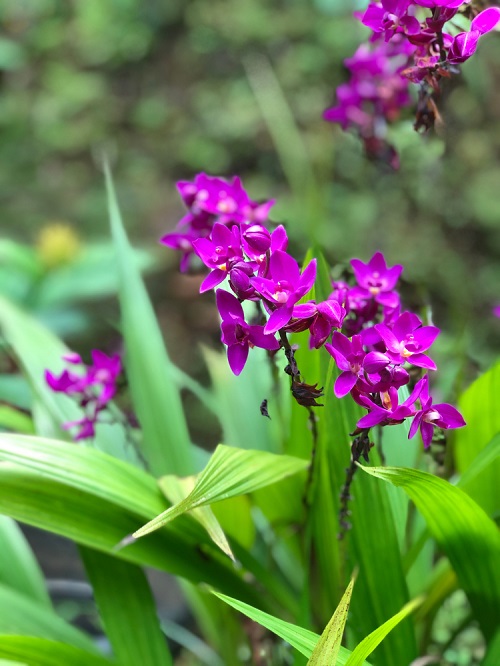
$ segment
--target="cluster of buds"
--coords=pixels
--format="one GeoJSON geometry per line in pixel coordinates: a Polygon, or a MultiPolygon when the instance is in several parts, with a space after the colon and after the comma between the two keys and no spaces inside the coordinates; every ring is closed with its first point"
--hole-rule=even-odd
{"type": "Polygon", "coordinates": [[[354,127],[362,139],[368,155],[384,159],[397,167],[397,162],[392,149],[386,142],[387,124],[398,118],[401,109],[410,103],[409,82],[419,85],[415,129],[430,129],[440,118],[436,103],[442,79],[458,72],[458,67],[475,53],[480,37],[495,28],[500,21],[500,7],[490,7],[479,12],[469,0],[379,0],[370,3],[365,12],[355,14],[372,32],[369,42],[358,49],[354,56],[345,63],[351,73],[351,81],[337,89],[338,106],[326,110],[324,117],[328,120],[341,123],[343,128],[354,127]],[[458,26],[469,20],[469,29],[464,31],[458,26]]]}
{"type": "Polygon", "coordinates": [[[288,238],[283,226],[278,226],[271,232],[264,223],[244,216],[250,211],[269,210],[270,204],[253,204],[252,208],[239,180],[235,179],[230,183],[202,174],[192,183],[180,183],[179,190],[190,190],[189,216],[193,216],[193,203],[198,197],[214,211],[218,202],[225,200],[236,182],[240,199],[231,198],[230,212],[210,220],[211,228],[190,236],[190,252],[194,252],[209,271],[200,288],[201,293],[215,288],[224,282],[229,289],[216,288],[216,301],[221,319],[222,341],[227,347],[228,363],[236,376],[243,370],[251,348],[260,347],[274,354],[280,347],[284,349],[288,364],[286,370],[292,378],[292,393],[299,403],[309,407],[316,406],[322,390],[301,381],[287,334],[309,330],[309,348],[316,349],[324,346],[335,360],[341,372],[334,385],[335,396],[342,397],[348,394],[369,412],[357,424],[358,432],[363,432],[376,425],[394,425],[411,417],[410,438],[420,428],[425,446],[430,444],[434,425],[445,429],[465,426],[463,418],[453,406],[444,404],[433,405],[429,395],[427,374],[416,384],[409,398],[399,405],[397,389],[410,383],[410,366],[425,370],[436,370],[436,365],[426,353],[440,332],[435,326],[425,326],[415,313],[401,311],[400,295],[395,289],[403,266],[388,268],[382,254],[378,251],[367,264],[358,259],[350,261],[357,285],[351,286],[344,282],[333,282],[333,291],[326,301],[303,300],[312,288],[316,278],[316,262],[315,258],[301,271],[297,262],[287,251],[288,238]],[[242,304],[245,300],[255,302],[258,314],[256,320],[247,322],[242,304]],[[201,182],[204,187],[200,195],[198,186],[201,182]]]}
{"type": "Polygon", "coordinates": [[[108,356],[100,350],[91,350],[92,365],[86,367],[78,353],[69,353],[63,356],[63,360],[67,362],[71,369],[65,369],[58,377],[46,369],[45,376],[46,382],[53,391],[63,393],[75,400],[84,413],[83,417],[79,420],[63,423],[63,429],[78,428],[74,437],[75,441],[93,438],[95,434],[95,427],[103,412],[115,395],[117,390],[117,380],[122,368],[121,360],[119,355],[108,356]]]}

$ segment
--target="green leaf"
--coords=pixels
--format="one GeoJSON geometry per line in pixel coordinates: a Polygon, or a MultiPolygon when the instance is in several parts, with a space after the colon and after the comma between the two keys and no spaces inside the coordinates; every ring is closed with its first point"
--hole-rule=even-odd
{"type": "Polygon", "coordinates": [[[0,582],[34,600],[47,608],[52,609],[52,605],[46,589],[44,578],[31,549],[19,526],[10,518],[6,516],[0,516],[0,582]]]}
{"type": "Polygon", "coordinates": [[[500,456],[500,432],[478,453],[478,455],[467,468],[459,480],[458,485],[470,495],[474,497],[475,487],[475,480],[484,470],[488,470],[495,466],[494,464],[500,456]]]}
{"type": "MultiPolygon", "coordinates": [[[[191,516],[203,526],[214,543],[229,557],[234,561],[235,559],[223,530],[209,505],[191,510],[191,516]]],[[[162,491],[170,502],[175,504],[184,500],[194,488],[197,478],[193,476],[181,478],[170,475],[160,478],[158,482],[162,491]]]]}
{"type": "Polygon", "coordinates": [[[111,666],[115,663],[94,653],[55,641],[25,636],[8,636],[0,635],[0,658],[22,662],[28,666],[111,666]]]}
{"type": "Polygon", "coordinates": [[[348,613],[353,588],[355,580],[355,576],[353,576],[345,592],[330,621],[323,632],[308,662],[308,666],[329,666],[336,664],[341,645],[348,613]]]}
{"type": "Polygon", "coordinates": [[[96,602],[103,625],[120,666],[167,666],[173,664],[166,640],[161,630],[149,584],[141,568],[137,566],[88,548],[80,547],[80,551],[86,571],[93,589],[96,602]]]}
{"type": "MultiPolygon", "coordinates": [[[[319,634],[282,620],[249,605],[241,601],[212,590],[213,594],[228,604],[254,621],[271,631],[284,640],[306,657],[310,658],[320,638],[319,634]]],[[[340,648],[336,666],[345,666],[352,652],[341,646],[340,648]]],[[[364,666],[369,666],[368,662],[364,662],[364,666]]]]}
{"type": "Polygon", "coordinates": [[[166,510],[134,533],[134,538],[139,538],[161,527],[178,516],[190,510],[232,497],[248,493],[273,483],[307,468],[309,462],[289,456],[282,456],[260,451],[245,450],[219,445],[210,460],[207,466],[200,474],[193,490],[185,499],[166,510]]]}
{"type": "Polygon", "coordinates": [[[401,487],[406,491],[424,517],[430,532],[449,559],[461,585],[468,597],[474,612],[486,637],[491,637],[497,628],[497,619],[500,615],[500,569],[498,565],[500,558],[500,536],[496,526],[485,513],[467,494],[443,480],[428,473],[402,468],[373,468],[361,466],[366,473],[401,487]]]}
{"type": "MultiPolygon", "coordinates": [[[[201,527],[189,517],[181,517],[165,529],[115,553],[116,545],[139,524],[152,518],[166,507],[166,503],[153,477],[132,466],[96,450],[67,443],[15,435],[0,434],[0,512],[37,527],[51,531],[98,550],[114,554],[126,560],[155,567],[186,578],[196,583],[205,582],[253,602],[262,603],[261,595],[243,580],[244,569],[236,570],[228,559],[219,557],[219,552],[201,527]]],[[[265,583],[272,595],[278,587],[265,583]]],[[[254,563],[249,555],[246,561],[251,568],[254,563]]]]}
{"type": "MultiPolygon", "coordinates": [[[[500,392],[500,361],[495,366],[476,380],[462,395],[459,401],[459,408],[467,423],[466,427],[457,430],[454,434],[454,449],[457,467],[459,472],[464,474],[478,455],[500,431],[500,411],[498,407],[498,396],[500,392]]],[[[489,515],[494,515],[500,511],[500,496],[498,492],[498,479],[500,475],[500,459],[496,459],[484,469],[478,478],[468,485],[467,492],[476,502],[482,506],[489,515]]]]}
{"type": "Polygon", "coordinates": [[[52,609],[48,608],[46,604],[42,604],[0,583],[0,634],[19,635],[26,635],[59,641],[95,653],[96,649],[91,639],[58,616],[52,609]]]}
{"type": "Polygon", "coordinates": [[[487,652],[480,666],[497,666],[500,662],[500,629],[490,643],[488,647],[487,652]]]}
{"type": "Polygon", "coordinates": [[[125,360],[135,410],[143,431],[142,452],[154,475],[174,474],[180,476],[193,473],[193,454],[180,396],[174,377],[170,360],[150,301],[139,272],[134,264],[132,251],[122,221],[116,198],[109,167],[105,166],[109,213],[112,233],[117,254],[120,282],[119,294],[126,353],[125,360]]]}
{"type": "Polygon", "coordinates": [[[29,416],[9,405],[0,405],[0,428],[16,432],[28,434],[34,434],[34,428],[32,420],[29,416]]]}
{"type": "Polygon", "coordinates": [[[393,628],[422,603],[423,598],[418,598],[405,605],[401,611],[391,618],[381,626],[366,637],[353,651],[350,657],[346,663],[346,666],[362,666],[366,658],[370,655],[393,628]]]}

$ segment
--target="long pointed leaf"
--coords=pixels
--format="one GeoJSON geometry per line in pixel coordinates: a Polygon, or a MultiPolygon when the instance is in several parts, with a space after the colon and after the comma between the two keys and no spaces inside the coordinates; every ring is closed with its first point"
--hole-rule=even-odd
{"type": "Polygon", "coordinates": [[[80,547],[80,552],[93,590],[100,616],[116,657],[121,666],[171,666],[173,662],[167,646],[166,640],[161,630],[149,584],[141,568],[135,565],[125,562],[88,548],[80,547]]]}
{"type": "Polygon", "coordinates": [[[485,635],[490,638],[497,629],[497,622],[500,614],[500,535],[496,526],[473,500],[461,490],[445,481],[428,473],[402,468],[361,467],[366,473],[401,487],[406,491],[426,520],[429,530],[449,559],[468,598],[485,635]]]}
{"type": "Polygon", "coordinates": [[[166,474],[187,475],[193,473],[193,455],[179,391],[176,386],[175,377],[153,309],[139,272],[132,260],[133,254],[122,221],[109,168],[105,165],[106,181],[111,229],[117,254],[121,288],[119,292],[122,318],[122,327],[126,349],[125,361],[135,408],[143,431],[143,443],[142,450],[152,472],[157,476],[166,474]]]}
{"type": "Polygon", "coordinates": [[[207,466],[200,475],[195,486],[192,491],[185,499],[168,509],[135,532],[133,536],[139,538],[161,527],[178,516],[190,510],[232,497],[248,493],[273,483],[307,468],[309,462],[289,456],[281,456],[261,451],[245,450],[219,445],[210,460],[207,466]]]}
{"type": "Polygon", "coordinates": [[[82,650],[78,648],[51,640],[21,636],[10,636],[0,635],[0,658],[22,662],[28,666],[111,666],[115,663],[91,652],[82,650]]]}

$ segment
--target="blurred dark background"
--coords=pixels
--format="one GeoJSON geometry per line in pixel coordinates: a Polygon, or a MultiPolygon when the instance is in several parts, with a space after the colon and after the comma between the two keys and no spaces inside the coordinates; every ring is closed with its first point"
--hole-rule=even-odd
{"type": "MultiPolygon", "coordinates": [[[[477,365],[487,365],[499,350],[500,321],[490,311],[500,300],[500,35],[483,37],[477,54],[446,87],[440,104],[444,122],[438,136],[414,134],[410,114],[391,133],[401,155],[400,171],[367,161],[356,138],[321,120],[322,110],[332,102],[334,88],[347,77],[342,63],[365,37],[362,27],[351,17],[352,4],[336,0],[142,0],[3,0],[0,6],[0,133],[2,236],[33,246],[33,256],[49,269],[72,261],[84,247],[107,242],[108,232],[100,159],[103,150],[111,159],[124,216],[133,241],[149,249],[144,267],[151,269],[151,289],[159,311],[170,322],[173,345],[186,328],[211,326],[208,300],[198,301],[195,282],[176,276],[177,259],[171,251],[155,245],[159,237],[174,226],[182,212],[174,181],[192,178],[197,171],[228,176],[239,173],[253,198],[277,198],[273,219],[287,223],[300,259],[311,240],[323,245],[330,262],[347,262],[352,255],[367,260],[377,248],[386,252],[390,264],[404,263],[406,280],[419,286],[408,290],[408,298],[420,307],[432,305],[434,321],[445,329],[440,350],[450,356],[466,356],[477,365]]],[[[99,273],[88,270],[83,300],[113,293],[110,285],[100,293],[99,273]]],[[[0,289],[24,299],[18,280],[2,272],[0,251],[0,289]]],[[[62,333],[78,330],[60,311],[56,327],[62,333]]],[[[105,320],[102,304],[90,314],[97,326],[105,320]]],[[[189,346],[183,356],[181,344],[180,359],[188,364],[189,346]]],[[[71,299],[59,296],[59,309],[71,299]]]]}

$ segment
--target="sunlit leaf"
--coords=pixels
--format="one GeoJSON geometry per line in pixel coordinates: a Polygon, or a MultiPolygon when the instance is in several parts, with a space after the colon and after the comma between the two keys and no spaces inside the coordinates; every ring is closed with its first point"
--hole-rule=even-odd
{"type": "Polygon", "coordinates": [[[309,462],[288,456],[280,456],[261,451],[244,450],[226,446],[220,444],[210,459],[206,468],[201,472],[191,493],[182,501],[166,510],[134,533],[134,538],[139,538],[159,528],[187,511],[238,495],[242,495],[276,482],[284,478],[307,468],[309,462]]]}
{"type": "Polygon", "coordinates": [[[362,666],[366,659],[377,647],[392,629],[416,608],[422,603],[423,599],[419,598],[410,602],[398,613],[370,634],[360,643],[355,647],[345,666],[362,666]]]}
{"type": "Polygon", "coordinates": [[[426,520],[430,532],[449,559],[457,575],[460,584],[466,593],[476,616],[486,636],[491,636],[497,628],[497,619],[500,615],[500,569],[498,565],[500,558],[500,535],[496,526],[479,506],[465,493],[442,479],[420,471],[402,468],[361,467],[366,473],[402,487],[406,491],[426,520]]]}
{"type": "MultiPolygon", "coordinates": [[[[206,530],[210,537],[221,550],[233,560],[235,559],[223,530],[209,505],[191,510],[192,517],[200,523],[206,530]]],[[[170,475],[159,478],[159,486],[169,501],[175,504],[184,500],[194,488],[196,481],[196,477],[191,476],[182,478],[170,475]]]]}
{"type": "MultiPolygon", "coordinates": [[[[285,621],[279,619],[273,616],[236,599],[227,596],[218,592],[212,591],[216,596],[234,608],[248,617],[274,633],[300,652],[300,653],[309,658],[312,654],[320,638],[318,634],[285,621]]],[[[338,655],[336,666],[345,666],[352,652],[341,646],[338,655]]],[[[369,666],[368,662],[364,662],[364,666],[369,666]]]]}
{"type": "Polygon", "coordinates": [[[58,642],[41,638],[35,638],[27,636],[12,636],[0,635],[0,658],[12,661],[20,661],[28,666],[111,666],[115,663],[92,652],[58,642]]]}
{"type": "Polygon", "coordinates": [[[186,475],[193,473],[193,454],[180,396],[162,335],[139,271],[134,264],[132,251],[122,222],[109,169],[105,165],[109,212],[112,234],[117,254],[120,282],[119,292],[122,320],[122,329],[125,341],[125,362],[135,409],[143,431],[142,452],[155,476],[167,474],[186,475]]]}
{"type": "Polygon", "coordinates": [[[353,577],[350,582],[335,611],[330,621],[326,627],[316,645],[308,662],[308,666],[329,666],[336,664],[343,636],[349,608],[355,577],[353,577]]]}

